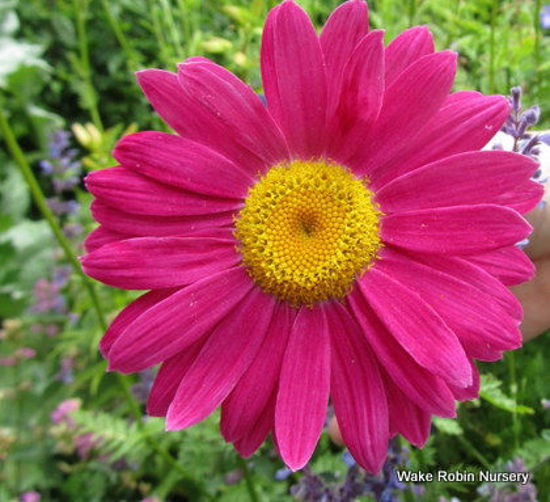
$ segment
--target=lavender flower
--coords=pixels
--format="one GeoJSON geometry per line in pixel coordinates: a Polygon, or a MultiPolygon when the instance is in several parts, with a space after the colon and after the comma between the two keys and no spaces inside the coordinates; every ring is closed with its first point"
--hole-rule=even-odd
{"type": "MultiPolygon", "coordinates": [[[[349,455],[343,454],[343,460],[349,467],[343,482],[339,484],[328,483],[320,476],[313,473],[310,467],[304,468],[302,477],[298,483],[291,487],[291,494],[297,499],[306,501],[347,502],[354,500],[358,497],[369,495],[382,502],[391,502],[399,500],[398,493],[405,490],[409,487],[398,481],[395,472],[397,466],[407,464],[409,451],[405,448],[400,449],[394,440],[390,445],[387,459],[379,475],[374,475],[367,473],[358,466],[349,455]]],[[[409,488],[419,494],[411,485],[409,488]]]]}
{"type": "MultiPolygon", "coordinates": [[[[489,502],[535,502],[538,500],[536,487],[531,480],[524,485],[520,484],[515,486],[511,485],[489,484],[482,485],[478,490],[479,495],[488,496],[489,502]]],[[[507,462],[506,466],[507,472],[528,472],[526,467],[522,459],[517,457],[507,462]]]]}
{"type": "MultiPolygon", "coordinates": [[[[525,155],[537,160],[540,152],[539,146],[541,142],[547,142],[548,139],[545,134],[543,139],[540,135],[528,132],[529,128],[537,124],[540,118],[540,108],[537,106],[533,106],[523,111],[521,100],[522,96],[522,91],[520,87],[514,87],[510,90],[511,94],[508,99],[511,107],[511,112],[500,130],[513,138],[513,142],[512,151],[525,155]]],[[[544,184],[548,178],[544,175],[542,167],[535,173],[534,180],[544,184]]]]}
{"type": "Polygon", "coordinates": [[[71,132],[61,130],[49,136],[49,158],[41,161],[39,165],[43,173],[51,178],[53,188],[55,196],[48,199],[48,204],[54,213],[59,216],[67,215],[76,213],[79,207],[77,202],[73,200],[63,200],[63,195],[68,192],[71,192],[75,186],[79,184],[81,171],[81,164],[76,158],[78,150],[70,148],[70,141],[71,132]]]}
{"type": "Polygon", "coordinates": [[[540,24],[543,29],[550,29],[550,5],[544,5],[540,13],[540,24]]]}

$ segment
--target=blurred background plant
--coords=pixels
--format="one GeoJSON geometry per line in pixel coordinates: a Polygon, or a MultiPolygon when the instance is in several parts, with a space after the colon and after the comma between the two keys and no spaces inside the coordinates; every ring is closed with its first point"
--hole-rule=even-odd
{"type": "MultiPolygon", "coordinates": [[[[174,70],[177,62],[194,55],[205,55],[230,69],[260,92],[258,49],[265,14],[277,2],[267,0],[0,0],[0,129],[6,148],[0,150],[0,479],[0,500],[150,500],[354,500],[545,500],[550,491],[550,383],[543,372],[550,355],[550,345],[542,337],[496,364],[481,366],[483,381],[481,399],[461,405],[458,421],[436,419],[432,438],[422,451],[401,442],[394,442],[388,463],[380,477],[368,476],[324,435],[310,466],[302,474],[286,471],[268,443],[248,461],[241,461],[219,437],[216,416],[188,431],[164,434],[162,420],[145,417],[143,403],[153,375],[149,372],[134,376],[108,375],[96,347],[106,322],[137,295],[92,284],[80,275],[75,257],[83,252],[83,238],[93,227],[82,179],[86,172],[112,166],[111,150],[116,139],[126,133],[150,128],[168,130],[145,103],[132,72],[149,66],[174,70]],[[466,484],[403,485],[391,474],[394,466],[425,470],[528,470],[535,475],[527,487],[466,484]]],[[[450,47],[460,53],[457,89],[472,88],[485,92],[506,94],[513,84],[523,87],[525,107],[538,103],[542,111],[538,127],[546,130],[550,124],[550,6],[536,0],[370,0],[370,26],[385,29],[387,40],[413,24],[427,24],[434,33],[438,49],[450,47]]],[[[300,1],[319,27],[339,1],[304,0],[300,1]]]]}

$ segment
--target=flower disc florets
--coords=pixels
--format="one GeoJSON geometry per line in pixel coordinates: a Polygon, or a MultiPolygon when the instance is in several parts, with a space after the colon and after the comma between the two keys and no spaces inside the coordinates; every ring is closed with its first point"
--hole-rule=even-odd
{"type": "Polygon", "coordinates": [[[357,275],[362,273],[374,259],[380,247],[379,222],[380,214],[364,181],[356,178],[345,167],[326,161],[295,161],[273,167],[250,190],[236,222],[236,236],[239,241],[239,250],[252,278],[266,291],[294,305],[310,305],[325,300],[344,297],[357,275]]]}

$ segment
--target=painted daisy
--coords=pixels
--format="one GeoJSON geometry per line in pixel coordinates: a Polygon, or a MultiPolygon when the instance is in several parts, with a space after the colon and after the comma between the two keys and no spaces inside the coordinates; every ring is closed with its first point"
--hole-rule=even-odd
{"type": "Polygon", "coordinates": [[[113,150],[119,166],[89,174],[85,183],[95,198],[91,211],[101,226],[90,234],[82,263],[86,274],[114,287],[150,291],[126,307],[113,322],[99,345],[112,370],[131,373],[162,363],[148,401],[148,413],[166,417],[167,430],[178,430],[198,423],[221,405],[221,433],[244,457],[252,454],[270,433],[283,460],[291,469],[299,469],[310,459],[322,430],[330,399],[345,442],[357,462],[369,471],[379,471],[386,456],[388,438],[399,433],[420,448],[429,436],[431,415],[455,416],[455,401],[475,398],[480,381],[473,360],[493,361],[520,345],[521,306],[505,286],[529,279],[534,266],[515,245],[531,232],[521,214],[534,207],[541,197],[541,186],[530,180],[538,165],[530,158],[505,151],[479,151],[500,128],[510,109],[505,98],[467,91],[451,93],[456,67],[456,53],[436,52],[427,27],[410,28],[384,47],[382,30],[368,31],[366,2],[347,0],[331,14],[319,37],[306,13],[295,2],[287,0],[270,11],[262,36],[261,71],[267,107],[251,88],[225,69],[204,58],[192,58],[179,65],[177,74],[154,69],[137,72],[138,82],[154,109],[178,135],[145,131],[124,137],[113,150]]]}

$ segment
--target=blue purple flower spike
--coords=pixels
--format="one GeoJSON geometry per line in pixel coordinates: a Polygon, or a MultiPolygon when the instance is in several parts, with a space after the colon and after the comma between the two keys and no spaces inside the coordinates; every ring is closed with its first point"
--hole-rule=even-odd
{"type": "MultiPolygon", "coordinates": [[[[395,469],[408,463],[408,451],[406,447],[401,448],[396,441],[392,441],[388,451],[388,457],[379,475],[372,475],[359,467],[348,452],[344,452],[342,459],[348,467],[345,479],[340,483],[329,482],[320,475],[314,474],[309,466],[305,468],[299,482],[291,487],[291,493],[296,499],[305,501],[344,502],[352,501],[362,496],[370,496],[381,502],[391,502],[400,500],[399,493],[409,489],[416,495],[421,495],[422,487],[418,485],[408,486],[398,481],[395,469]]],[[[282,469],[276,473],[276,479],[282,480],[289,476],[292,472],[282,469]]]]}

